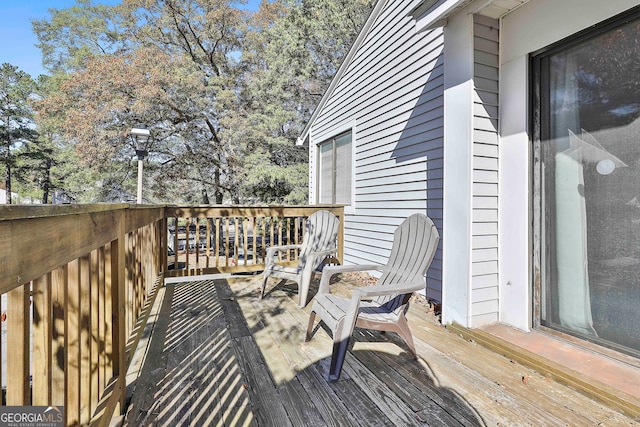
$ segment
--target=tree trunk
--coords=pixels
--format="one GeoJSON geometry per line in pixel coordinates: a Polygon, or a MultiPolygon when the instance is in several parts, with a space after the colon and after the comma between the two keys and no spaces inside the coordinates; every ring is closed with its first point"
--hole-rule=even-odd
{"type": "Polygon", "coordinates": [[[221,184],[221,177],[220,170],[216,169],[214,173],[215,196],[216,204],[218,204],[219,205],[223,203],[223,194],[220,186],[221,184]]]}
{"type": "Polygon", "coordinates": [[[6,168],[5,182],[6,192],[6,204],[12,204],[12,198],[11,193],[12,195],[11,184],[11,167],[9,159],[7,157],[6,168]]]}
{"type": "Polygon", "coordinates": [[[48,204],[50,188],[51,186],[50,179],[51,181],[51,172],[50,174],[52,163],[51,159],[47,159],[46,163],[45,178],[43,185],[43,194],[42,203],[44,204],[48,204]]]}

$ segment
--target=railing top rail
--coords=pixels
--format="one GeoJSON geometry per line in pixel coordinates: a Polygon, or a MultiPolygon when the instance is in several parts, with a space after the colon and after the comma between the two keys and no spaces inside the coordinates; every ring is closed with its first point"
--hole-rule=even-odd
{"type": "Polygon", "coordinates": [[[170,205],[166,207],[166,217],[192,218],[197,217],[203,218],[210,217],[257,216],[286,216],[309,215],[320,209],[326,209],[339,214],[343,210],[343,205],[300,205],[296,206],[288,205],[199,205],[194,206],[170,205]]]}
{"type": "Polygon", "coordinates": [[[51,217],[94,213],[127,209],[147,209],[151,208],[155,209],[165,207],[156,205],[140,205],[124,203],[118,204],[89,204],[55,205],[0,205],[0,221],[51,217]]]}
{"type": "Polygon", "coordinates": [[[3,266],[0,270],[0,293],[7,292],[54,269],[88,253],[119,238],[119,233],[127,233],[151,223],[167,218],[276,217],[299,217],[308,216],[320,209],[328,209],[340,217],[344,211],[342,205],[261,206],[237,205],[210,205],[188,206],[118,204],[97,204],[93,205],[0,205],[0,253],[4,254],[3,266]]]}
{"type": "Polygon", "coordinates": [[[82,256],[121,237],[121,233],[126,233],[163,218],[164,207],[121,204],[99,205],[51,206],[13,206],[0,208],[0,252],[4,255],[3,266],[0,270],[0,293],[5,293],[56,268],[82,256]]]}

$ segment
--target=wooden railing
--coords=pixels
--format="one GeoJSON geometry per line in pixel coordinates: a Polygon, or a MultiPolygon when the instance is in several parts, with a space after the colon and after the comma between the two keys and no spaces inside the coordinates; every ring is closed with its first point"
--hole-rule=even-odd
{"type": "MultiPolygon", "coordinates": [[[[263,270],[266,250],[269,246],[302,242],[305,218],[319,209],[331,210],[343,223],[343,208],[331,206],[291,206],[283,207],[261,206],[217,206],[183,207],[167,207],[166,213],[168,220],[168,247],[166,276],[189,276],[213,273],[255,272],[263,270]]],[[[343,233],[339,232],[338,253],[336,257],[338,262],[342,261],[343,233]]],[[[292,250],[283,261],[296,262],[297,253],[292,250]]]]}
{"type": "Polygon", "coordinates": [[[127,337],[131,336],[137,318],[163,271],[162,240],[166,226],[163,207],[131,207],[127,205],[98,206],[0,207],[0,252],[3,256],[0,272],[0,292],[7,295],[6,328],[7,375],[1,382],[6,385],[6,406],[64,406],[65,425],[95,424],[107,425],[116,409],[124,407],[125,378],[127,361],[127,337]]]}
{"type": "MultiPolygon", "coordinates": [[[[263,266],[266,247],[275,244],[301,242],[304,228],[304,218],[320,208],[331,210],[343,220],[343,208],[322,206],[290,207],[236,207],[206,206],[200,207],[144,206],[122,204],[89,206],[0,206],[0,290],[7,307],[2,317],[6,324],[7,338],[0,341],[6,354],[6,379],[0,374],[0,382],[3,386],[3,404],[11,406],[64,406],[65,425],[108,425],[113,415],[121,413],[125,407],[126,372],[157,289],[163,282],[164,276],[189,276],[207,273],[257,271],[263,266]]],[[[341,231],[337,258],[341,262],[343,244],[341,231]]],[[[294,263],[296,254],[288,255],[294,263]]]]}

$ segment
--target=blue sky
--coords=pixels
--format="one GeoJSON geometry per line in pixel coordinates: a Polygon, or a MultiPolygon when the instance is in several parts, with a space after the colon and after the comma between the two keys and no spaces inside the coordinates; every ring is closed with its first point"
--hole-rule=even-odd
{"type": "MultiPolygon", "coordinates": [[[[34,78],[46,71],[42,67],[42,58],[40,52],[35,46],[37,39],[32,30],[31,19],[42,19],[49,16],[47,11],[51,8],[62,9],[72,6],[76,0],[0,0],[0,64],[7,62],[15,66],[29,74],[34,78]]],[[[256,10],[260,0],[249,0],[247,5],[249,9],[256,10]]],[[[118,4],[121,0],[95,0],[95,3],[110,4],[118,4]]]]}

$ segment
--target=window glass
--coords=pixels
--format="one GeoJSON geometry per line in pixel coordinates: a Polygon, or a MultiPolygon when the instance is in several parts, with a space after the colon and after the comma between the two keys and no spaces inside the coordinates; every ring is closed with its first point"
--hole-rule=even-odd
{"type": "Polygon", "coordinates": [[[319,156],[318,201],[319,203],[351,205],[352,173],[352,150],[351,131],[350,131],[324,142],[319,145],[319,156]]]}
{"type": "Polygon", "coordinates": [[[351,134],[349,133],[336,138],[335,145],[336,160],[335,164],[336,170],[335,203],[348,205],[351,204],[351,196],[352,178],[351,174],[352,166],[352,159],[351,134]]]}
{"type": "Polygon", "coordinates": [[[320,145],[319,150],[320,154],[320,165],[319,172],[320,170],[319,185],[319,203],[331,204],[333,197],[333,143],[325,143],[320,145]]]}

